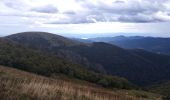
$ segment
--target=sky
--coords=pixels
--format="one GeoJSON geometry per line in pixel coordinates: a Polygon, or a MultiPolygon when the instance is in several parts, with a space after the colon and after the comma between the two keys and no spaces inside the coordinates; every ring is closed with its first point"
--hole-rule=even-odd
{"type": "Polygon", "coordinates": [[[3,36],[15,33],[29,31],[41,31],[55,33],[60,35],[69,36],[80,36],[89,35],[95,34],[104,36],[105,35],[111,35],[115,36],[119,35],[136,36],[145,36],[166,37],[170,37],[170,0],[0,0],[0,36],[3,36]]]}

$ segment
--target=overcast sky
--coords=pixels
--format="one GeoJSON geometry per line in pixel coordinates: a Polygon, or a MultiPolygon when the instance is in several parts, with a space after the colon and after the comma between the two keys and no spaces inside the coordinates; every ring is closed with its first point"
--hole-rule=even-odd
{"type": "Polygon", "coordinates": [[[25,31],[43,31],[56,33],[65,35],[66,34],[92,34],[96,33],[101,34],[126,35],[134,35],[155,36],[170,37],[170,0],[0,0],[0,34],[1,36],[9,34],[14,33],[25,31]]]}

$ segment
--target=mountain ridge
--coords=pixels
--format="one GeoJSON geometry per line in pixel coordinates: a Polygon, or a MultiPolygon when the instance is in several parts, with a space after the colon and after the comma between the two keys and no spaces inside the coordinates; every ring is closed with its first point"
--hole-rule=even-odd
{"type": "MultiPolygon", "coordinates": [[[[170,62],[169,56],[160,55],[148,52],[143,51],[145,52],[144,53],[138,52],[131,50],[127,50],[117,46],[110,44],[102,42],[97,42],[95,43],[81,44],[69,46],[61,46],[46,48],[49,46],[44,45],[40,48],[37,46],[35,47],[41,50],[46,50],[46,52],[51,53],[57,56],[60,55],[60,57],[73,60],[73,62],[76,62],[81,65],[85,65],[82,63],[89,65],[88,68],[95,70],[95,69],[100,69],[100,71],[98,70],[96,71],[102,72],[102,70],[105,74],[105,72],[110,75],[116,75],[127,78],[127,79],[136,84],[141,85],[148,85],[154,83],[152,82],[160,81],[165,79],[166,80],[170,79],[169,74],[166,70],[170,70],[170,64],[167,62],[170,62]],[[168,59],[164,62],[168,64],[167,65],[163,63],[162,63],[165,58],[168,59]],[[160,63],[154,58],[160,58],[160,63]],[[147,52],[150,56],[146,56],[147,52]],[[167,76],[163,75],[167,73],[167,76]]],[[[21,41],[19,42],[9,36],[7,38],[19,43],[23,45],[25,41],[21,41]]],[[[32,44],[28,39],[28,42],[25,43],[29,43],[30,47],[32,44]]],[[[50,36],[51,34],[46,33],[50,36]]],[[[38,42],[38,38],[36,38],[37,40],[38,42]]],[[[38,43],[42,43],[44,42],[40,42],[38,43]]]]}
{"type": "Polygon", "coordinates": [[[158,53],[167,54],[169,55],[170,54],[169,50],[170,52],[170,43],[169,45],[170,41],[170,38],[156,37],[152,37],[136,36],[132,36],[128,37],[124,36],[118,36],[116,37],[108,37],[92,38],[88,40],[92,41],[96,41],[100,42],[99,41],[108,43],[116,45],[126,49],[142,49],[153,52],[158,53]]]}
{"type": "Polygon", "coordinates": [[[104,87],[111,87],[124,88],[131,88],[131,84],[133,88],[133,85],[125,79],[124,78],[120,78],[116,76],[111,76],[103,74],[97,73],[82,66],[74,63],[72,63],[64,59],[58,57],[49,53],[48,53],[33,49],[31,49],[27,47],[11,41],[12,40],[4,39],[0,39],[0,65],[4,65],[15,68],[30,72],[35,73],[46,76],[50,77],[51,76],[57,76],[57,74],[63,74],[70,77],[75,78],[82,80],[88,81],[94,83],[99,84],[104,87]],[[125,84],[130,85],[126,87],[127,86],[125,84]],[[103,81],[104,79],[104,83],[103,81]]]}

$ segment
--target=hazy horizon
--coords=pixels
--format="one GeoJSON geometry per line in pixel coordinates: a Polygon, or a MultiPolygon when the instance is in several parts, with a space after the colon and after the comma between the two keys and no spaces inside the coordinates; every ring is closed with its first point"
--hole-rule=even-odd
{"type": "MultiPolygon", "coordinates": [[[[170,38],[168,35],[168,37],[166,36],[154,36],[146,34],[144,35],[140,35],[142,34],[137,35],[132,33],[98,33],[84,34],[86,33],[82,34],[76,34],[70,33],[66,34],[58,33],[46,32],[48,33],[59,35],[67,38],[76,38],[85,39],[94,38],[98,38],[103,37],[103,38],[107,37],[105,38],[110,37],[117,37],[121,36],[128,37],[137,37],[137,36],[142,37],[146,37],[161,38],[170,38]]],[[[15,34],[17,34],[17,33],[13,33],[11,34],[0,34],[0,37],[3,37],[15,34]]],[[[19,33],[30,32],[44,32],[46,31],[26,31],[22,32],[17,32],[19,33]]]]}

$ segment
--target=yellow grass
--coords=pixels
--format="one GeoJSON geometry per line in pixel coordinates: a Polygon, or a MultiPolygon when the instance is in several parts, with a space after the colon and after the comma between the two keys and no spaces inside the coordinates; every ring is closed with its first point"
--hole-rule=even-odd
{"type": "Polygon", "coordinates": [[[161,100],[159,96],[155,98],[151,99],[139,97],[137,97],[130,95],[127,91],[123,91],[123,90],[120,92],[108,90],[93,84],[79,84],[75,82],[63,80],[64,79],[53,79],[36,75],[29,73],[10,68],[0,66],[0,100],[161,100]]]}

